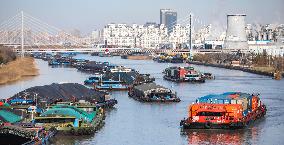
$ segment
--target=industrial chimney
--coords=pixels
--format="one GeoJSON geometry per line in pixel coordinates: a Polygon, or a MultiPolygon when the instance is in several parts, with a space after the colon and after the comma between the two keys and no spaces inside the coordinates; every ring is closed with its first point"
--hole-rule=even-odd
{"type": "Polygon", "coordinates": [[[248,49],[247,36],[246,37],[245,24],[245,19],[246,15],[244,14],[234,14],[232,15],[227,15],[227,25],[226,38],[224,44],[224,48],[227,49],[238,49],[236,50],[243,49],[248,49]]]}

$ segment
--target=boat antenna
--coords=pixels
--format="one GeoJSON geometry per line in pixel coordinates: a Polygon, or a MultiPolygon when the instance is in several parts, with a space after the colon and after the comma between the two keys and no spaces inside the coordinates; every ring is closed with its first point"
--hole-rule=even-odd
{"type": "Polygon", "coordinates": [[[37,107],[38,105],[38,93],[35,92],[36,104],[37,107]]]}

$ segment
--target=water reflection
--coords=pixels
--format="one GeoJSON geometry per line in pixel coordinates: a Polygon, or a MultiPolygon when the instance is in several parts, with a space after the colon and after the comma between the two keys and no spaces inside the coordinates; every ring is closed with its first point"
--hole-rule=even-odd
{"type": "Polygon", "coordinates": [[[252,144],[257,139],[259,134],[258,135],[259,130],[258,127],[253,127],[248,129],[228,130],[222,130],[218,129],[214,130],[200,129],[202,130],[187,130],[182,133],[187,136],[188,145],[189,144],[232,144],[237,145],[248,144],[252,144]]]}
{"type": "Polygon", "coordinates": [[[86,136],[82,136],[78,137],[74,136],[58,135],[55,136],[55,137],[51,139],[48,143],[52,145],[79,145],[83,144],[81,142],[87,141],[93,137],[92,135],[86,136]]]}

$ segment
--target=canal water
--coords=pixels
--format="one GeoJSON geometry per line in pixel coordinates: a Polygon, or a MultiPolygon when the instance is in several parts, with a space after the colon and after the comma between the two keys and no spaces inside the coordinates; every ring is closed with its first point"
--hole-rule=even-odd
{"type": "MultiPolygon", "coordinates": [[[[161,71],[167,67],[176,65],[180,66],[188,64],[176,64],[158,63],[151,60],[132,60],[120,59],[120,57],[100,57],[80,54],[75,57],[98,61],[107,61],[118,65],[122,65],[136,69],[141,73],[147,73],[156,78],[157,83],[175,90],[182,101],[178,103],[168,103],[164,104],[152,103],[142,103],[128,97],[127,92],[111,92],[112,96],[118,100],[118,103],[114,109],[108,111],[104,127],[93,136],[75,137],[67,137],[61,136],[54,139],[53,144],[73,144],[77,145],[81,144],[112,145],[174,145],[197,144],[283,144],[284,136],[284,80],[277,81],[267,77],[234,70],[230,70],[219,68],[192,65],[199,71],[214,73],[216,80],[209,80],[203,84],[195,84],[183,83],[179,84],[163,80],[161,71]],[[267,105],[268,112],[265,118],[258,121],[252,126],[241,130],[195,130],[184,133],[180,132],[179,124],[180,120],[187,116],[187,106],[198,97],[213,93],[222,93],[228,91],[239,91],[251,93],[260,93],[262,101],[267,105]]],[[[47,62],[40,60],[36,60],[39,69],[40,75],[35,77],[9,84],[0,86],[0,98],[6,98],[20,91],[33,86],[64,82],[78,83],[83,84],[83,81],[90,75],[79,71],[73,68],[64,68],[60,67],[54,68],[48,66],[47,62]]]]}

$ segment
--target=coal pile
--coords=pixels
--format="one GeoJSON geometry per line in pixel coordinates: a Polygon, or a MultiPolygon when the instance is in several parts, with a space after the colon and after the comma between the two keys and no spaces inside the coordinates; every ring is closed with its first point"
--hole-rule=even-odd
{"type": "Polygon", "coordinates": [[[54,83],[50,85],[41,86],[37,86],[29,88],[16,94],[12,97],[10,99],[20,98],[31,99],[38,99],[38,101],[45,101],[49,104],[53,103],[59,100],[62,101],[74,101],[83,100],[90,101],[95,100],[101,102],[105,101],[105,96],[107,93],[100,91],[90,89],[80,84],[74,83],[70,83],[58,84],[54,83]]]}
{"type": "Polygon", "coordinates": [[[137,85],[147,83],[151,83],[155,81],[155,78],[151,77],[150,74],[139,74],[136,78],[134,82],[134,85],[137,85]]]}
{"type": "Polygon", "coordinates": [[[86,71],[101,72],[105,71],[105,70],[107,67],[107,65],[105,64],[98,63],[94,61],[91,61],[86,64],[78,68],[79,70],[86,71]]]}

